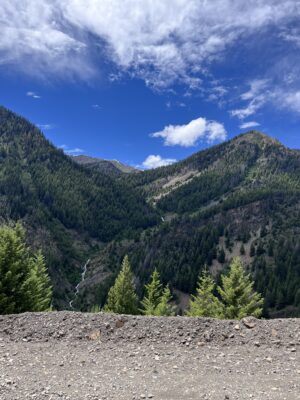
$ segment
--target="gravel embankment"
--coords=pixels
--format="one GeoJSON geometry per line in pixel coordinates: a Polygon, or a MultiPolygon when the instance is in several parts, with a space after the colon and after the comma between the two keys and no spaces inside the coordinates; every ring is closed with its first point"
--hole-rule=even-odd
{"type": "Polygon", "coordinates": [[[28,313],[20,315],[0,316],[0,400],[36,399],[41,400],[107,400],[122,399],[126,400],[141,399],[194,400],[198,399],[229,400],[253,399],[258,400],[300,400],[300,319],[265,320],[248,319],[240,321],[222,321],[210,319],[176,317],[168,318],[121,316],[106,314],[88,314],[70,312],[28,313]]]}

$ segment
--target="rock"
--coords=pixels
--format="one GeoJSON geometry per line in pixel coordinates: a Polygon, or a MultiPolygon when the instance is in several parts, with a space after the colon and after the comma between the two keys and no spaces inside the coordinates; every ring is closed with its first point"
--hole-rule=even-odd
{"type": "Polygon", "coordinates": [[[242,323],[249,329],[251,329],[255,328],[256,324],[256,319],[253,317],[247,317],[242,319],[242,323]]]}

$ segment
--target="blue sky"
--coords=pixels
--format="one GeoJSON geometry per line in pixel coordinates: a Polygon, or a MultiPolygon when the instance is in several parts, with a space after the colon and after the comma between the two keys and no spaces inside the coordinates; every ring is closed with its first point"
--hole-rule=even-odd
{"type": "Polygon", "coordinates": [[[42,0],[24,0],[21,6],[19,0],[2,0],[0,6],[0,104],[20,113],[41,127],[47,138],[70,154],[86,154],[108,159],[116,159],[131,165],[149,168],[174,162],[203,148],[222,141],[253,128],[277,138],[289,147],[300,149],[300,1],[250,0],[246,4],[238,0],[172,0],[172,8],[169,0],[42,0]]]}

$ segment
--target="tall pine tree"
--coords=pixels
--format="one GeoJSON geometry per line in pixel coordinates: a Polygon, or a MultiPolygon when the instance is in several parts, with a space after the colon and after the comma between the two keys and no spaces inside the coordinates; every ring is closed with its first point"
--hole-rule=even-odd
{"type": "Polygon", "coordinates": [[[224,305],[224,317],[227,319],[240,319],[249,316],[260,317],[262,313],[264,300],[261,295],[254,291],[253,287],[254,283],[251,279],[249,275],[245,274],[245,273],[240,257],[236,257],[231,263],[228,275],[221,275],[222,287],[218,287],[218,291],[224,305]]]}
{"type": "Polygon", "coordinates": [[[145,285],[146,293],[141,303],[143,307],[141,311],[143,315],[154,316],[169,316],[174,315],[173,307],[170,303],[172,297],[171,292],[168,286],[164,288],[163,287],[160,281],[160,277],[159,272],[155,269],[152,274],[149,283],[145,285]]]}
{"type": "Polygon", "coordinates": [[[206,267],[203,272],[199,277],[198,285],[196,290],[196,294],[191,296],[191,298],[188,311],[185,313],[189,316],[196,317],[196,316],[218,318],[223,318],[223,306],[219,299],[214,295],[215,286],[216,286],[214,281],[210,275],[206,267]]]}
{"type": "Polygon", "coordinates": [[[50,308],[52,293],[49,279],[43,257],[41,253],[33,254],[26,245],[25,238],[25,229],[18,223],[15,227],[9,226],[4,226],[0,227],[0,314],[17,313],[28,311],[44,311],[50,308]]]}
{"type": "Polygon", "coordinates": [[[109,312],[121,314],[133,314],[133,315],[138,313],[138,299],[135,291],[134,282],[133,284],[134,278],[131,269],[128,256],[126,255],[123,260],[121,270],[115,281],[114,285],[109,290],[107,302],[104,308],[104,311],[109,312]]]}

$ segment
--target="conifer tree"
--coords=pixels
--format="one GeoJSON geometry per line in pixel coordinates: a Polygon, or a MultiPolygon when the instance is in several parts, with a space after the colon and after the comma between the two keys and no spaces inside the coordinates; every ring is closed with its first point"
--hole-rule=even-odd
{"type": "Polygon", "coordinates": [[[28,311],[44,311],[50,308],[52,293],[49,279],[43,257],[39,251],[36,255],[31,253],[25,242],[25,230],[19,223],[15,227],[9,226],[4,226],[0,227],[0,314],[17,313],[28,311]]]}
{"type": "Polygon", "coordinates": [[[223,316],[223,306],[219,299],[214,295],[215,283],[208,271],[206,267],[201,275],[200,273],[196,294],[191,296],[191,299],[189,304],[189,308],[186,314],[193,317],[199,316],[203,317],[222,318],[223,316]]]}
{"type": "Polygon", "coordinates": [[[240,253],[241,255],[245,255],[245,248],[243,242],[240,248],[240,253]]]}
{"type": "Polygon", "coordinates": [[[247,316],[261,317],[264,301],[261,295],[254,291],[253,286],[254,284],[249,275],[245,274],[241,260],[238,256],[231,263],[228,275],[221,275],[222,287],[218,287],[218,291],[224,305],[224,317],[227,319],[240,319],[247,316]]]}
{"type": "Polygon", "coordinates": [[[162,295],[160,299],[160,301],[155,310],[154,313],[155,316],[173,316],[175,315],[174,306],[171,305],[170,302],[172,298],[171,292],[169,286],[167,285],[163,290],[162,295]]]}
{"type": "Polygon", "coordinates": [[[131,269],[128,256],[126,255],[123,260],[121,270],[115,281],[114,285],[109,290],[107,302],[104,308],[104,311],[109,312],[121,314],[137,314],[138,312],[137,304],[138,300],[135,290],[134,283],[133,284],[134,277],[131,271],[131,269]]]}
{"type": "Polygon", "coordinates": [[[22,289],[26,295],[27,303],[27,309],[33,311],[43,311],[49,309],[50,303],[51,303],[52,293],[51,285],[49,276],[48,276],[44,258],[40,251],[30,259],[30,266],[28,275],[25,280],[22,289]]]}
{"type": "Polygon", "coordinates": [[[160,277],[159,272],[155,269],[152,274],[149,283],[145,285],[146,293],[141,303],[143,307],[141,311],[143,315],[154,316],[169,316],[174,315],[174,307],[170,303],[172,298],[171,291],[167,285],[164,289],[160,281],[160,277]]]}
{"type": "Polygon", "coordinates": [[[157,307],[160,302],[162,294],[162,285],[160,281],[160,279],[159,272],[155,269],[152,274],[149,283],[145,285],[146,294],[145,295],[141,303],[143,307],[144,308],[140,311],[145,315],[155,315],[155,311],[157,307]]]}

